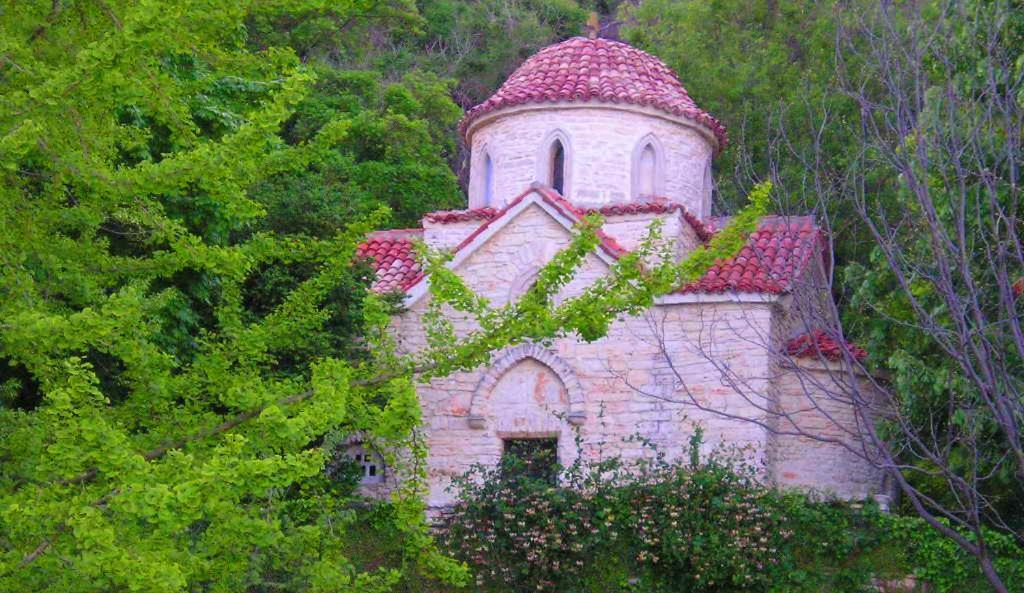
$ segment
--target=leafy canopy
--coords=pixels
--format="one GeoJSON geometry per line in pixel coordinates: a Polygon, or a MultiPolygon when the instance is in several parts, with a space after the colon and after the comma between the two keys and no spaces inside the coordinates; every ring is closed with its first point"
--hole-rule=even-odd
{"type": "MultiPolygon", "coordinates": [[[[477,366],[495,349],[527,339],[543,340],[572,333],[590,340],[601,336],[615,315],[636,311],[738,246],[766,204],[767,187],[754,193],[755,206],[690,261],[641,266],[656,244],[624,258],[589,292],[556,304],[552,298],[597,241],[598,218],[582,223],[572,244],[541,273],[540,281],[521,302],[491,310],[450,272],[441,254],[425,254],[433,277],[433,302],[475,315],[479,329],[466,336],[447,335],[441,317],[431,330],[434,348],[408,357],[396,354],[387,330],[391,305],[366,291],[367,269],[353,258],[365,232],[386,223],[388,201],[403,219],[455,197],[452,175],[443,170],[445,130],[456,115],[440,79],[411,75],[392,85],[373,75],[331,72],[303,62],[293,48],[254,41],[249,28],[290,18],[319,25],[379,17],[376,2],[194,0],[171,3],[140,0],[133,2],[19,3],[6,11],[0,42],[0,364],[0,459],[0,589],[15,591],[204,590],[381,591],[396,583],[412,565],[451,583],[465,582],[466,568],[438,553],[425,529],[419,495],[416,380],[477,366]],[[324,468],[338,437],[358,433],[387,442],[413,461],[389,519],[403,537],[403,566],[360,572],[344,555],[353,517],[343,488],[324,479],[324,468]]],[[[405,4],[393,4],[388,14],[416,16],[405,4]]]]}

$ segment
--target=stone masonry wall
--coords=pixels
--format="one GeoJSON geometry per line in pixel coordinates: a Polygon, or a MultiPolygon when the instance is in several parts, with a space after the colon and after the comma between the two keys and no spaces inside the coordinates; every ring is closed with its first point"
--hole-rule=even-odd
{"type": "Polygon", "coordinates": [[[424,218],[422,224],[424,230],[423,241],[429,246],[436,249],[452,249],[458,245],[485,221],[479,220],[472,220],[456,222],[448,222],[442,223],[432,222],[424,218]]]}
{"type": "MultiPolygon", "coordinates": [[[[678,352],[672,359],[685,381],[679,382],[654,345],[640,343],[640,338],[651,337],[646,320],[634,318],[614,323],[607,337],[591,344],[572,339],[557,340],[549,349],[527,343],[496,354],[490,366],[436,381],[420,389],[428,447],[429,505],[436,508],[450,503],[453,495],[446,491],[452,478],[467,471],[473,463],[493,464],[499,461],[506,438],[558,437],[559,462],[570,465],[580,454],[591,460],[611,456],[633,459],[654,454],[634,436],[639,436],[673,459],[683,456],[697,424],[704,430],[703,454],[721,446],[738,449],[755,466],[764,468],[768,435],[756,424],[731,419],[681,403],[691,396],[703,406],[741,416],[758,417],[758,411],[737,392],[719,380],[715,365],[697,349],[710,330],[704,325],[709,314],[706,306],[687,304],[656,311],[671,337],[667,344],[678,352]],[[581,437],[581,450],[576,449],[575,429],[581,437]]],[[[736,326],[749,324],[750,312],[727,304],[710,313],[717,319],[713,356],[736,367],[748,384],[766,390],[767,357],[749,352],[743,335],[728,336],[736,326]]]]}
{"type": "MultiPolygon", "coordinates": [[[[798,432],[807,436],[780,433],[774,437],[771,450],[773,480],[778,486],[814,491],[827,495],[850,499],[863,499],[879,494],[889,494],[882,490],[882,474],[855,452],[868,452],[853,430],[858,422],[846,394],[848,377],[839,364],[822,365],[813,361],[781,369],[777,381],[780,410],[785,414],[775,421],[779,433],[798,432]]],[[[860,389],[871,390],[868,381],[859,378],[860,389]]]]}
{"type": "Polygon", "coordinates": [[[534,181],[540,181],[538,160],[555,131],[563,132],[566,140],[566,197],[579,206],[595,206],[632,201],[632,180],[634,152],[644,137],[653,136],[661,149],[663,179],[659,194],[684,205],[700,218],[710,215],[710,178],[708,171],[713,151],[712,143],[687,120],[674,120],[650,108],[592,103],[574,103],[565,105],[524,106],[503,111],[493,119],[485,119],[473,130],[469,194],[469,207],[484,207],[484,154],[490,154],[493,164],[495,207],[500,207],[523,191],[534,181]]]}
{"type": "Polygon", "coordinates": [[[676,259],[680,259],[701,243],[693,228],[684,220],[681,212],[675,211],[661,214],[645,213],[641,214],[607,215],[602,229],[626,249],[631,251],[635,249],[643,239],[647,237],[651,223],[656,219],[662,219],[661,233],[665,240],[674,244],[673,251],[676,259]]]}
{"type": "MultiPolygon", "coordinates": [[[[792,438],[777,438],[762,426],[770,420],[762,410],[781,398],[781,406],[795,405],[798,392],[791,376],[780,372],[772,335],[781,306],[778,302],[740,302],[727,296],[654,307],[642,316],[619,319],[611,325],[607,337],[589,344],[572,338],[558,339],[548,347],[524,343],[494,354],[490,365],[433,381],[419,388],[428,454],[429,505],[436,508],[451,503],[454,495],[447,490],[452,478],[467,471],[473,463],[495,464],[503,452],[503,438],[558,437],[560,463],[570,464],[581,454],[589,459],[618,455],[628,459],[653,454],[640,441],[629,437],[640,436],[673,459],[683,455],[697,425],[704,430],[703,454],[719,446],[738,450],[769,480],[784,486],[829,490],[843,496],[860,497],[876,492],[878,480],[863,464],[839,451],[792,438]],[[579,451],[574,443],[577,429],[582,443],[579,451]]],[[[534,203],[525,208],[455,269],[472,288],[499,306],[525,291],[532,273],[570,240],[569,232],[534,203]]],[[[415,350],[426,344],[419,318],[425,310],[427,296],[395,320],[394,331],[402,349],[415,350]]],[[[576,294],[607,271],[607,264],[591,254],[562,296],[576,294]]],[[[455,329],[463,334],[474,329],[470,321],[455,317],[455,329]]]]}
{"type": "MultiPolygon", "coordinates": [[[[721,380],[716,364],[727,364],[740,370],[748,384],[765,391],[769,359],[763,351],[751,351],[748,344],[770,324],[771,307],[725,303],[714,305],[690,303],[656,308],[649,316],[617,320],[606,338],[589,344],[575,339],[559,339],[549,349],[527,343],[495,354],[491,366],[433,381],[420,389],[428,447],[429,504],[435,507],[451,503],[451,494],[446,491],[452,477],[466,472],[473,463],[494,463],[501,457],[504,438],[558,437],[560,462],[570,464],[577,456],[574,430],[579,427],[583,455],[592,460],[602,455],[620,455],[628,459],[652,453],[638,441],[625,439],[638,434],[672,457],[682,454],[698,422],[705,431],[705,451],[720,445],[743,447],[751,462],[763,466],[768,436],[756,425],[698,411],[692,407],[663,400],[685,398],[687,392],[704,405],[739,414],[756,414],[755,410],[721,380]],[[654,327],[664,329],[665,343],[685,381],[678,382],[661,353],[654,327]]],[[[509,282],[531,266],[539,265],[570,240],[567,231],[536,206],[529,207],[457,268],[470,286],[499,305],[518,295],[510,294],[509,282]]],[[[417,349],[425,343],[418,319],[426,306],[423,300],[396,321],[395,331],[405,349],[417,349]]],[[[606,265],[592,255],[565,291],[574,295],[607,270],[606,265]]],[[[461,333],[473,329],[469,322],[455,322],[461,333]]]]}
{"type": "MultiPolygon", "coordinates": [[[[772,423],[775,432],[769,441],[769,458],[773,480],[778,486],[816,491],[823,494],[855,499],[889,493],[882,490],[882,474],[852,451],[861,450],[862,444],[855,438],[859,431],[850,396],[854,381],[862,394],[874,394],[870,381],[858,371],[845,368],[842,363],[813,358],[792,358],[774,348],[773,401],[779,413],[772,423]],[[803,432],[811,436],[787,434],[803,432]]],[[[831,293],[828,276],[821,261],[815,258],[777,309],[773,318],[771,344],[783,344],[794,336],[822,328],[838,327],[834,308],[829,301],[831,293]]]]}

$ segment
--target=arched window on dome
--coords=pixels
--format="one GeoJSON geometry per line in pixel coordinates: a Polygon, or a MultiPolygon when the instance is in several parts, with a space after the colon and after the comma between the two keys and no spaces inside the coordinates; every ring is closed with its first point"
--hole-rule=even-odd
{"type": "Polygon", "coordinates": [[[643,196],[651,196],[655,195],[654,179],[655,173],[655,153],[653,147],[648,143],[642,150],[638,165],[638,195],[643,196]]]}
{"type": "Polygon", "coordinates": [[[571,181],[570,177],[572,152],[570,143],[567,136],[560,130],[556,130],[547,135],[541,146],[537,156],[537,180],[549,186],[563,196],[567,196],[571,188],[571,181]]]}
{"type": "Polygon", "coordinates": [[[483,206],[494,206],[494,168],[493,161],[489,153],[485,153],[484,157],[483,202],[483,206]]]}
{"type": "Polygon", "coordinates": [[[710,158],[706,165],[704,173],[703,192],[703,196],[702,194],[704,212],[705,214],[710,213],[712,198],[713,198],[714,184],[712,169],[712,164],[710,158]]]}
{"type": "Polygon", "coordinates": [[[661,195],[664,191],[663,185],[664,169],[661,145],[653,135],[647,135],[637,144],[632,158],[632,194],[634,198],[648,198],[661,195]]]}
{"type": "Polygon", "coordinates": [[[564,146],[559,139],[555,139],[551,146],[549,158],[549,174],[550,186],[560,194],[564,195],[565,183],[565,151],[564,146]]]}

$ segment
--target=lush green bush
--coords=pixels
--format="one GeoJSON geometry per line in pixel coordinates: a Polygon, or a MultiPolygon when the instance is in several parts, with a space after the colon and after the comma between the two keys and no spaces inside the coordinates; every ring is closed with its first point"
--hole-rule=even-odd
{"type": "MultiPolygon", "coordinates": [[[[444,522],[441,536],[445,549],[474,568],[478,587],[495,591],[602,591],[775,592],[866,591],[874,578],[897,578],[913,573],[932,582],[938,591],[965,591],[985,588],[974,562],[915,518],[886,515],[871,504],[851,504],[779,492],[758,482],[754,469],[726,450],[701,459],[693,453],[685,463],[670,462],[656,453],[636,463],[613,459],[592,463],[577,463],[561,470],[562,486],[555,486],[530,467],[539,461],[507,458],[497,467],[477,466],[454,484],[459,500],[444,522]]],[[[1024,551],[1006,542],[1009,561],[1005,572],[1019,579],[1024,565],[1024,551]]],[[[698,451],[699,437],[691,445],[691,451],[698,451]]]]}

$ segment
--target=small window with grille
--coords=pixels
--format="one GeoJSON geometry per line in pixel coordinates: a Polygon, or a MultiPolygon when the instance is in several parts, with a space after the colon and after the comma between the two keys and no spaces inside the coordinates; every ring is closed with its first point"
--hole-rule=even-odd
{"type": "Polygon", "coordinates": [[[382,456],[376,452],[369,449],[362,445],[355,445],[349,448],[348,453],[353,460],[361,469],[362,473],[360,482],[364,484],[377,483],[381,483],[384,481],[385,469],[382,456]]]}

